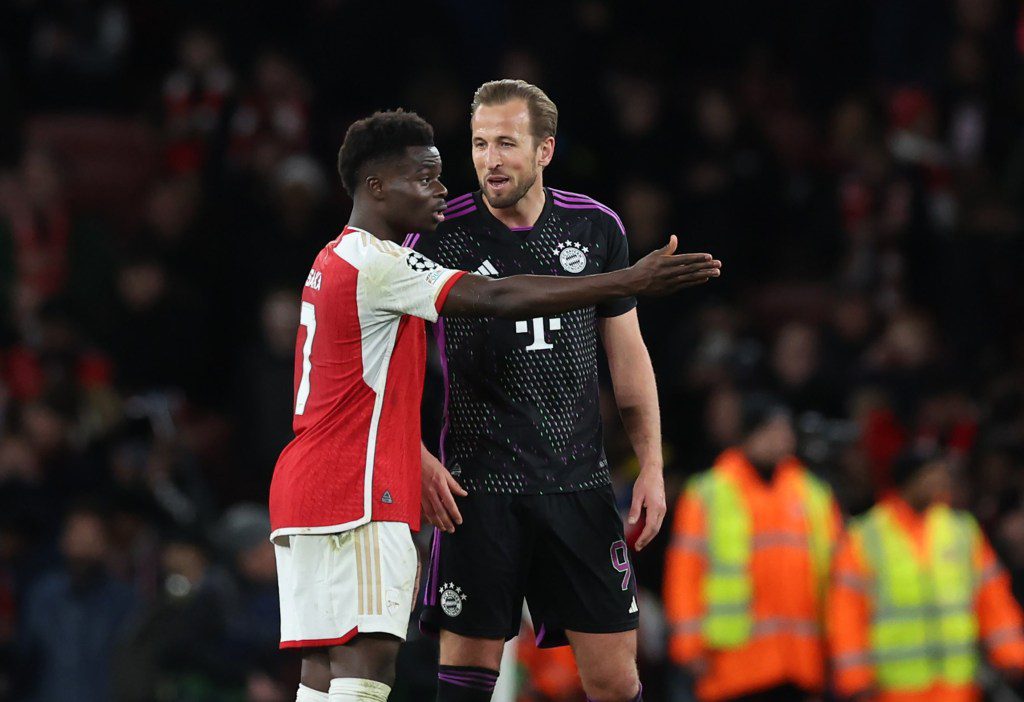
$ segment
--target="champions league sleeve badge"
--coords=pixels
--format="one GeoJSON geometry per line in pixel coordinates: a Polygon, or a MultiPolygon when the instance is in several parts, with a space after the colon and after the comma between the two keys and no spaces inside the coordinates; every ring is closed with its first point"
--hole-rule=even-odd
{"type": "Polygon", "coordinates": [[[590,249],[579,242],[566,241],[560,244],[554,249],[553,254],[558,257],[559,262],[563,269],[569,273],[573,274],[582,272],[585,268],[588,262],[587,255],[590,249]]]}
{"type": "Polygon", "coordinates": [[[437,264],[416,251],[410,251],[406,256],[405,260],[407,265],[414,271],[419,272],[424,272],[439,268],[437,264]]]}

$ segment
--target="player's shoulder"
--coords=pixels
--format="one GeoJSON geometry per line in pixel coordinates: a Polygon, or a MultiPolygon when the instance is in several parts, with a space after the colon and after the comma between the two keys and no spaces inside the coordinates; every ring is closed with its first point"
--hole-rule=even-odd
{"type": "Polygon", "coordinates": [[[444,212],[444,220],[438,224],[434,231],[412,236],[407,246],[429,257],[443,257],[444,252],[459,248],[459,242],[463,241],[463,235],[480,224],[480,211],[481,205],[477,196],[479,191],[472,191],[450,199],[444,212]]]}
{"type": "Polygon", "coordinates": [[[445,221],[464,217],[477,211],[478,207],[478,203],[476,195],[478,191],[471,191],[450,199],[446,202],[446,208],[444,212],[445,221]]]}
{"type": "Polygon", "coordinates": [[[548,187],[551,194],[553,207],[569,213],[579,214],[584,213],[595,221],[604,224],[609,232],[615,231],[623,235],[627,234],[620,216],[609,206],[585,194],[562,190],[548,187]]]}
{"type": "Polygon", "coordinates": [[[349,264],[358,270],[390,261],[404,256],[408,253],[408,249],[391,241],[379,239],[371,233],[365,230],[353,227],[346,227],[344,231],[333,241],[327,247],[333,255],[349,264]]]}
{"type": "Polygon", "coordinates": [[[472,191],[448,200],[444,215],[444,220],[437,227],[436,234],[444,234],[454,229],[466,226],[475,221],[480,207],[477,196],[477,191],[472,191]]]}

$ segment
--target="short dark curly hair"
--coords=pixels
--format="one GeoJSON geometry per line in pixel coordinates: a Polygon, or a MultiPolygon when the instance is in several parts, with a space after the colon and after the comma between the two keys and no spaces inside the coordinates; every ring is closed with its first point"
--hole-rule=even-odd
{"type": "Polygon", "coordinates": [[[338,155],[338,170],[344,187],[349,196],[354,196],[359,178],[358,171],[368,162],[402,155],[406,148],[412,146],[434,146],[434,135],[432,126],[416,113],[399,109],[388,111],[379,111],[366,118],[354,122],[348,129],[338,155]]]}

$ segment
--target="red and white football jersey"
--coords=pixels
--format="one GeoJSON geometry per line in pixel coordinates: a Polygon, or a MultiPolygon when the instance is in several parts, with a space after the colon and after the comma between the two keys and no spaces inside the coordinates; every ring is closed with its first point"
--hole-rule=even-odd
{"type": "Polygon", "coordinates": [[[425,366],[426,344],[423,320],[435,321],[453,284],[464,272],[442,268],[415,251],[375,237],[364,230],[348,227],[318,254],[304,287],[295,361],[294,439],[285,447],[276,465],[270,491],[271,538],[286,534],[334,533],[347,530],[371,521],[406,522],[414,531],[420,526],[420,412],[425,366]]]}

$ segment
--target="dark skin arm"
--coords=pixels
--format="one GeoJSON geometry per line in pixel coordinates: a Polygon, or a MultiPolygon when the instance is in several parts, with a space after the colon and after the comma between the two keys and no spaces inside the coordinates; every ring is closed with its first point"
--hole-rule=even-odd
{"type": "Polygon", "coordinates": [[[636,295],[661,296],[704,283],[720,274],[721,263],[708,254],[674,254],[678,242],[673,235],[666,246],[649,254],[629,268],[602,274],[577,277],[522,275],[496,280],[476,275],[465,275],[454,284],[441,310],[441,315],[459,317],[492,317],[518,319],[529,316],[543,316],[591,306],[608,300],[636,295]]]}

